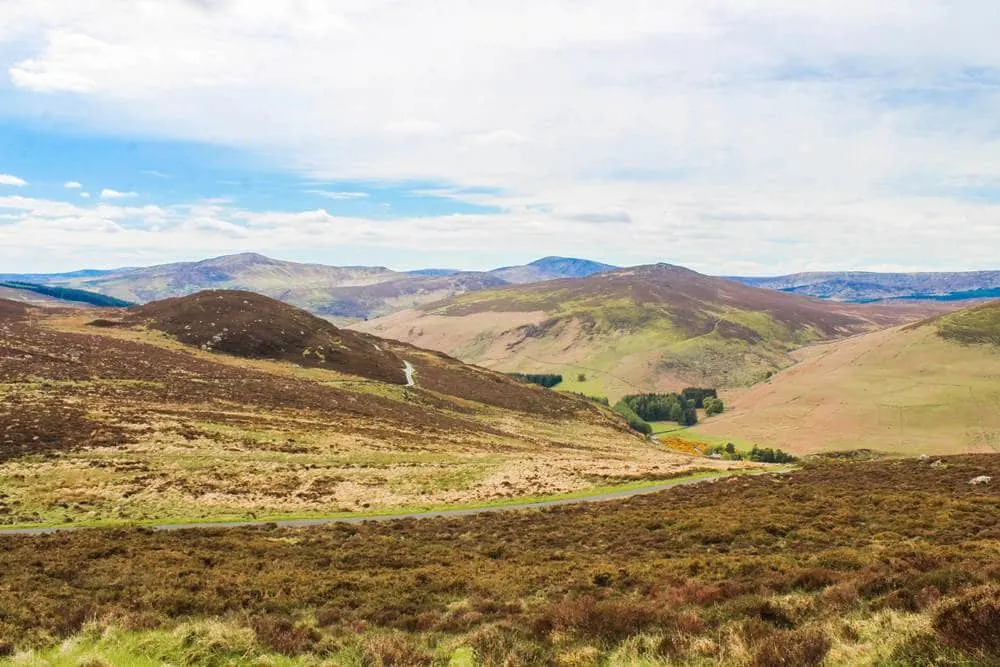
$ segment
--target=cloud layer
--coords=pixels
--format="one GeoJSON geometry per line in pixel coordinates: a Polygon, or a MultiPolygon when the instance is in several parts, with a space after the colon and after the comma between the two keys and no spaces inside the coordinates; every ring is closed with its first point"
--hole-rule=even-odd
{"type": "MultiPolygon", "coordinates": [[[[408,249],[424,241],[471,254],[503,249],[517,259],[548,252],[594,255],[620,262],[666,259],[721,273],[842,267],[969,268],[996,265],[1000,191],[1000,15],[988,0],[865,0],[807,3],[777,0],[748,3],[735,0],[547,0],[499,2],[365,0],[262,2],[247,0],[95,0],[83,4],[9,0],[0,6],[0,51],[24,113],[44,113],[98,130],[231,145],[266,157],[276,165],[321,180],[407,180],[450,184],[459,198],[504,209],[504,214],[395,221],[388,241],[379,222],[356,220],[342,241],[408,249]]],[[[309,211],[284,221],[281,234],[232,207],[214,217],[215,230],[173,208],[166,228],[152,218],[117,237],[139,243],[142,234],[188,234],[238,234],[264,251],[305,235],[294,231],[341,224],[309,211]]],[[[328,199],[349,199],[353,192],[321,187],[328,199]]]]}

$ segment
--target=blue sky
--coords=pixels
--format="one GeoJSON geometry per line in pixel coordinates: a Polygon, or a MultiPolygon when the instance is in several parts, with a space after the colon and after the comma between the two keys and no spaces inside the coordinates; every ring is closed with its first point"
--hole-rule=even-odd
{"type": "Polygon", "coordinates": [[[413,268],[432,266],[487,268],[552,255],[582,256],[620,265],[667,261],[716,274],[763,274],[830,269],[927,270],[996,268],[1000,231],[1000,16],[987,0],[893,0],[803,4],[790,0],[649,3],[643,0],[538,0],[532,3],[384,0],[177,2],[114,0],[62,3],[0,2],[0,272],[148,264],[251,250],[286,259],[413,268]]]}

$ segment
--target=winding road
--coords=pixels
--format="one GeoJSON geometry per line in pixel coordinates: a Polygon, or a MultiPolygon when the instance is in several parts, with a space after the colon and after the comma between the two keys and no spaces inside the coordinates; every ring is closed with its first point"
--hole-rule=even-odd
{"type": "MultiPolygon", "coordinates": [[[[240,528],[267,525],[275,525],[281,527],[311,527],[337,523],[358,524],[370,521],[389,521],[405,519],[421,519],[468,516],[489,513],[538,509],[567,505],[618,500],[663,491],[671,488],[712,481],[740,474],[753,475],[787,473],[793,469],[783,468],[746,473],[723,471],[716,475],[693,478],[679,478],[636,488],[629,488],[609,491],[587,496],[468,508],[449,509],[433,511],[347,517],[276,520],[258,520],[223,522],[200,522],[152,525],[138,524],[126,524],[103,527],[114,529],[123,529],[144,527],[159,531],[198,529],[240,528]]],[[[94,529],[101,527],[73,526],[57,526],[52,527],[0,529],[0,536],[21,535],[45,535],[59,532],[94,529]]]]}

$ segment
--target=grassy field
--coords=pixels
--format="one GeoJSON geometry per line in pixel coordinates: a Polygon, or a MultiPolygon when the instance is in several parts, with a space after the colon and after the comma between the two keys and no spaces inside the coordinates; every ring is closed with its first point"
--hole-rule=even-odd
{"type": "Polygon", "coordinates": [[[664,450],[629,432],[619,420],[594,405],[503,378],[415,348],[388,342],[416,366],[417,388],[372,381],[321,368],[305,368],[286,362],[241,358],[183,345],[157,331],[87,326],[94,314],[60,315],[40,313],[35,319],[0,322],[0,526],[142,524],[381,513],[455,505],[483,505],[523,497],[555,496],[627,481],[661,479],[707,463],[664,450]]]}
{"type": "Polygon", "coordinates": [[[565,379],[561,389],[606,396],[613,401],[628,393],[676,390],[685,386],[748,386],[793,363],[791,351],[803,345],[924,317],[940,306],[908,305],[897,308],[849,305],[810,300],[778,292],[755,289],[670,266],[655,265],[607,273],[571,281],[559,281],[479,291],[358,325],[363,330],[445,352],[467,361],[507,372],[561,373],[565,379]],[[585,382],[574,379],[580,372],[587,375],[585,382]]]}
{"type": "Polygon", "coordinates": [[[896,328],[802,351],[802,362],[752,389],[725,394],[728,412],[694,428],[692,434],[750,441],[799,453],[865,448],[905,455],[1000,451],[1000,414],[995,407],[1000,401],[1000,353],[996,347],[979,344],[964,344],[941,337],[936,321],[922,326],[896,328]]]}
{"type": "Polygon", "coordinates": [[[802,471],[781,475],[738,477],[615,502],[469,517],[299,529],[259,528],[162,533],[145,530],[88,530],[42,537],[0,537],[0,652],[10,664],[84,664],[593,665],[992,665],[1000,661],[996,625],[1000,620],[1000,499],[994,486],[1000,475],[999,455],[970,455],[943,460],[810,461],[802,471]],[[992,475],[994,484],[970,485],[969,479],[992,475]]]}

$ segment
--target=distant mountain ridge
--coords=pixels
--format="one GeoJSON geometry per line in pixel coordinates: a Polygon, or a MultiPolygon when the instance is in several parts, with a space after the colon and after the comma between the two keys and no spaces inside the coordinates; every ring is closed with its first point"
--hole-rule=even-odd
{"type": "Polygon", "coordinates": [[[860,272],[808,272],[772,277],[729,277],[729,279],[748,285],[826,299],[858,303],[899,299],[953,300],[995,298],[1000,297],[1000,271],[892,273],[860,272]]]}
{"type": "Polygon", "coordinates": [[[491,271],[462,271],[447,269],[427,269],[400,273],[381,266],[333,266],[282,261],[256,253],[241,253],[196,261],[111,270],[88,270],[57,274],[10,275],[3,278],[85,290],[128,301],[140,303],[185,296],[207,289],[244,290],[256,292],[334,319],[368,319],[473,291],[507,285],[589,275],[614,267],[589,260],[558,257],[546,257],[524,266],[505,267],[491,271]]]}

